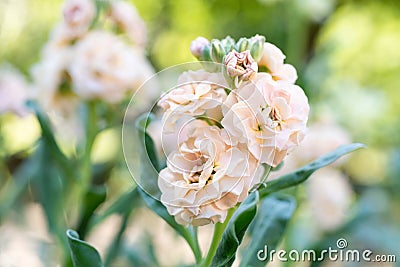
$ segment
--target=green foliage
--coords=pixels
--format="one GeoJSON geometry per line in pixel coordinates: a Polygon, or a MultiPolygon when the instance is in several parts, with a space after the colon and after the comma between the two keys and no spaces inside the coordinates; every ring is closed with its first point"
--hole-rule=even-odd
{"type": "Polygon", "coordinates": [[[260,192],[260,197],[262,198],[274,192],[295,186],[303,182],[311,176],[315,171],[332,163],[344,155],[361,148],[365,148],[365,145],[358,143],[353,143],[355,144],[345,145],[340,147],[333,151],[328,153],[307,165],[299,169],[292,173],[283,176],[278,179],[267,182],[265,188],[259,190],[260,192]]]}
{"type": "Polygon", "coordinates": [[[222,236],[222,239],[218,247],[215,255],[210,266],[215,267],[231,266],[235,259],[236,252],[239,246],[248,227],[252,221],[255,215],[257,210],[257,206],[259,199],[259,195],[257,191],[255,191],[248,196],[240,205],[234,213],[227,226],[222,236]]]}
{"type": "Polygon", "coordinates": [[[66,234],[67,236],[71,252],[71,255],[74,267],[102,267],[104,266],[101,260],[99,253],[91,245],[86,242],[79,239],[78,233],[72,230],[67,230],[66,234]]]}
{"type": "MultiPolygon", "coordinates": [[[[266,245],[269,251],[276,249],[282,239],[288,222],[294,213],[296,206],[295,200],[291,197],[276,195],[275,194],[263,199],[261,203],[253,223],[252,228],[251,239],[249,243],[242,253],[242,258],[240,264],[241,267],[250,267],[265,266],[266,262],[264,261],[260,261],[257,257],[258,250],[263,250],[266,245]]],[[[266,259],[268,262],[269,258],[266,259]]]]}

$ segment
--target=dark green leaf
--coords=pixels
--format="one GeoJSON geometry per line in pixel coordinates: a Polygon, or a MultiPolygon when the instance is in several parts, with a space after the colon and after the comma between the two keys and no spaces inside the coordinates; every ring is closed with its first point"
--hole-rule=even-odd
{"type": "Polygon", "coordinates": [[[254,221],[253,230],[251,237],[251,241],[244,251],[240,266],[243,267],[250,267],[264,266],[269,259],[264,253],[265,246],[267,246],[267,252],[277,248],[282,238],[288,222],[295,210],[296,205],[294,199],[290,197],[271,195],[263,200],[254,221]],[[266,262],[258,259],[258,256],[265,258],[266,262]],[[263,251],[260,255],[257,255],[260,250],[263,251]]]}
{"type": "Polygon", "coordinates": [[[260,197],[262,198],[274,192],[285,189],[290,187],[295,186],[303,182],[311,176],[315,171],[332,163],[338,159],[342,156],[346,154],[361,148],[365,148],[365,145],[358,143],[342,146],[331,152],[321,157],[307,165],[302,167],[294,172],[283,176],[278,179],[271,181],[266,183],[267,186],[259,191],[260,193],[260,197]]]}
{"type": "Polygon", "coordinates": [[[84,238],[86,233],[88,224],[94,212],[106,199],[106,188],[103,184],[99,186],[92,186],[86,194],[83,203],[81,213],[80,212],[81,215],[78,226],[79,226],[78,231],[81,237],[84,238]]]}
{"type": "Polygon", "coordinates": [[[233,215],[226,228],[222,236],[222,239],[218,247],[215,255],[210,266],[214,267],[218,267],[231,266],[235,259],[236,252],[239,246],[248,227],[252,221],[256,213],[257,209],[257,204],[259,200],[259,195],[257,190],[248,196],[240,205],[233,215]]]}
{"type": "Polygon", "coordinates": [[[99,254],[95,248],[94,248],[86,242],[79,239],[78,233],[72,230],[67,230],[66,234],[67,236],[70,248],[72,260],[75,267],[100,267],[104,266],[102,262],[99,254]]]}

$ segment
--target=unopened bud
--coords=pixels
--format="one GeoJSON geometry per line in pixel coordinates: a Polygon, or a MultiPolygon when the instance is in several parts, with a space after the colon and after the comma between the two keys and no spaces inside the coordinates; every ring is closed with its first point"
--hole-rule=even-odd
{"type": "Polygon", "coordinates": [[[197,37],[196,39],[191,42],[190,49],[191,53],[197,58],[198,58],[199,60],[202,55],[204,48],[208,46],[210,42],[209,41],[209,40],[203,37],[197,37]]]}
{"type": "Polygon", "coordinates": [[[250,43],[251,49],[250,47],[250,52],[252,56],[255,61],[259,61],[261,59],[263,52],[265,40],[265,38],[264,36],[256,35],[250,39],[250,43]]]}
{"type": "Polygon", "coordinates": [[[249,42],[247,38],[243,38],[239,39],[239,40],[236,45],[236,48],[238,52],[242,52],[246,50],[248,50],[249,44],[249,42]]]}
{"type": "Polygon", "coordinates": [[[222,63],[222,60],[225,54],[225,52],[224,48],[219,40],[213,40],[211,43],[211,57],[213,61],[218,63],[222,63]]]}

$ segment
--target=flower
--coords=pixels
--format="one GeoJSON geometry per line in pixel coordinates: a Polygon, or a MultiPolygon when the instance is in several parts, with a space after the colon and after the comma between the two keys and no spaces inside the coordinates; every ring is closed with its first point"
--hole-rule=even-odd
{"type": "Polygon", "coordinates": [[[257,72],[258,68],[257,64],[252,57],[249,50],[244,51],[240,52],[233,50],[226,55],[224,62],[226,69],[227,75],[231,77],[236,78],[243,80],[248,80],[252,78],[257,72]]]}
{"type": "Polygon", "coordinates": [[[279,48],[274,45],[270,43],[266,42],[264,45],[263,53],[261,58],[258,62],[258,65],[267,68],[269,72],[275,80],[284,80],[290,83],[294,83],[297,79],[297,74],[296,70],[292,65],[288,64],[284,64],[284,60],[286,57],[279,48]]]}
{"type": "Polygon", "coordinates": [[[224,104],[222,111],[224,116],[221,122],[222,125],[232,137],[233,145],[240,143],[247,144],[251,153],[262,163],[266,163],[272,166],[277,166],[284,158],[289,150],[298,145],[304,136],[309,112],[309,106],[307,98],[302,89],[298,86],[286,82],[274,81],[270,75],[266,73],[258,73],[252,82],[244,84],[238,90],[231,92],[224,104]]]}
{"type": "Polygon", "coordinates": [[[27,84],[25,79],[22,74],[15,70],[11,68],[7,67],[3,67],[0,71],[0,114],[9,112],[14,113],[19,116],[24,116],[29,113],[25,103],[29,98],[28,84],[27,84]]]}
{"type": "Polygon", "coordinates": [[[167,167],[159,173],[158,185],[162,193],[161,198],[162,203],[167,207],[169,213],[174,216],[177,222],[181,224],[203,225],[211,223],[222,222],[226,219],[228,209],[234,206],[246,198],[249,190],[255,183],[259,182],[262,173],[257,161],[247,150],[245,146],[230,147],[224,140],[218,127],[205,125],[202,127],[195,123],[195,127],[190,126],[188,138],[179,145],[178,149],[170,154],[167,159],[167,167]]]}
{"type": "Polygon", "coordinates": [[[318,223],[318,227],[324,230],[331,230],[335,229],[343,224],[346,218],[346,214],[349,210],[353,193],[349,184],[346,176],[338,170],[330,167],[328,167],[317,171],[308,181],[308,194],[313,216],[318,223]]]}
{"type": "Polygon", "coordinates": [[[79,37],[86,33],[90,26],[96,14],[96,8],[94,4],[94,1],[90,0],[68,0],[64,3],[63,12],[65,28],[65,33],[72,38],[79,37]]]}
{"type": "Polygon", "coordinates": [[[76,44],[73,51],[73,55],[69,66],[68,71],[72,79],[73,87],[73,91],[78,95],[84,99],[101,99],[107,102],[114,103],[120,101],[128,91],[136,89],[152,74],[151,67],[141,52],[129,46],[116,36],[104,31],[93,31],[88,34],[76,44]]]}
{"type": "Polygon", "coordinates": [[[190,46],[190,50],[193,56],[197,57],[195,58],[200,58],[200,57],[202,54],[204,47],[205,47],[210,44],[209,40],[205,38],[200,36],[201,37],[198,37],[194,40],[192,41],[190,46]]]}
{"type": "Polygon", "coordinates": [[[173,126],[176,122],[178,117],[185,115],[194,116],[207,116],[215,121],[219,115],[212,115],[220,113],[220,107],[226,98],[227,95],[224,89],[227,87],[225,79],[221,73],[210,73],[203,70],[199,70],[197,71],[189,71],[182,74],[178,80],[178,86],[169,92],[164,94],[159,101],[158,104],[164,111],[163,121],[166,127],[172,130],[173,126]]]}
{"type": "Polygon", "coordinates": [[[110,10],[109,15],[110,19],[116,23],[118,27],[120,27],[122,31],[126,32],[131,41],[138,45],[142,47],[146,44],[147,38],[147,31],[145,23],[139,15],[135,7],[131,4],[125,1],[111,1],[110,6],[110,10]]]}

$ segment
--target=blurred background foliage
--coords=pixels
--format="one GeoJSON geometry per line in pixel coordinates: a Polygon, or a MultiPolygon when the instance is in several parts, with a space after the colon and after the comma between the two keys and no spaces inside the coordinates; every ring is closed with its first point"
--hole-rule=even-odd
{"type": "MultiPolygon", "coordinates": [[[[400,219],[399,199],[400,178],[400,2],[395,0],[250,0],[136,0],[132,1],[147,24],[149,32],[147,54],[157,71],[176,64],[194,61],[189,49],[190,42],[198,36],[209,38],[224,38],[227,34],[234,38],[249,37],[258,34],[265,35],[268,41],[277,45],[287,56],[286,62],[296,66],[299,76],[299,83],[310,97],[312,121],[327,117],[333,118],[349,131],[354,141],[368,144],[368,149],[358,152],[347,161],[343,170],[348,176],[356,194],[353,214],[349,214],[349,224],[320,240],[331,241],[342,234],[361,240],[372,247],[382,244],[392,247],[386,251],[398,253],[400,236],[398,226],[400,219]],[[366,214],[375,214],[367,219],[356,219],[366,214]],[[353,228],[352,221],[357,221],[359,227],[353,228]]],[[[41,49],[55,23],[60,20],[61,0],[1,0],[0,5],[0,62],[9,62],[27,75],[32,64],[38,61],[41,49]]],[[[6,140],[0,154],[11,154],[28,149],[40,134],[38,123],[31,118],[21,120],[6,115],[2,119],[1,136],[6,140]]],[[[119,153],[120,142],[118,133],[112,129],[98,136],[106,140],[96,145],[92,157],[95,162],[106,162],[119,153]]],[[[114,198],[124,190],[130,179],[120,156],[121,163],[113,171],[112,179],[108,180],[109,198],[114,198]]],[[[294,225],[288,240],[294,246],[310,238],[305,237],[303,221],[294,225]]],[[[132,251],[127,257],[135,257],[132,251]]]]}

